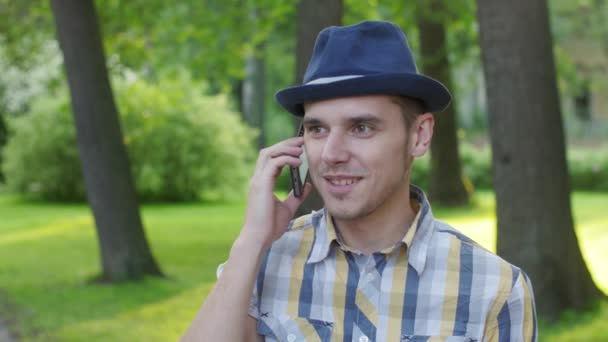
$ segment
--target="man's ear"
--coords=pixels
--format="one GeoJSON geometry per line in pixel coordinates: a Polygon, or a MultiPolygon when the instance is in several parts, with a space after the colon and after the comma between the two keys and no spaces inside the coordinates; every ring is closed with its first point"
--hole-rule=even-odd
{"type": "Polygon", "coordinates": [[[432,113],[425,113],[418,116],[415,121],[412,127],[411,135],[412,143],[410,147],[410,154],[415,158],[423,156],[427,151],[430,147],[432,139],[434,126],[434,117],[432,113]]]}

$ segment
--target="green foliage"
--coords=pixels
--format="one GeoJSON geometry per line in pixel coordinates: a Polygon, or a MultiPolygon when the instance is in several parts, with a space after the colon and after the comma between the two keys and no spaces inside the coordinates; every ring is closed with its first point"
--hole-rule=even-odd
{"type": "Polygon", "coordinates": [[[459,148],[463,175],[467,179],[471,182],[474,187],[478,188],[489,189],[493,188],[491,161],[492,156],[489,146],[481,147],[476,147],[470,144],[461,144],[459,148]]]}
{"type": "Polygon", "coordinates": [[[563,99],[567,100],[578,95],[589,87],[600,95],[608,85],[606,79],[608,43],[608,27],[605,23],[608,19],[608,2],[601,0],[555,0],[549,2],[551,25],[554,43],[554,49],[561,93],[563,99]]]}
{"type": "MultiPolygon", "coordinates": [[[[182,75],[164,77],[157,85],[138,79],[117,82],[117,101],[120,109],[125,143],[131,160],[131,165],[139,198],[145,201],[167,200],[172,201],[195,200],[201,198],[229,197],[243,191],[244,184],[250,173],[253,154],[250,141],[255,135],[228,106],[226,96],[204,96],[205,86],[182,75]]],[[[38,98],[27,115],[11,120],[12,136],[5,150],[5,171],[8,187],[14,191],[47,200],[80,200],[85,197],[73,122],[67,97],[64,93],[38,98]]]]}
{"type": "Polygon", "coordinates": [[[430,180],[429,178],[430,172],[430,164],[431,166],[430,158],[430,154],[428,153],[421,158],[415,159],[413,169],[412,167],[410,178],[410,182],[424,189],[428,189],[430,180]]]}
{"type": "Polygon", "coordinates": [[[4,146],[7,142],[7,135],[8,133],[4,117],[4,116],[0,111],[0,184],[4,183],[4,175],[2,171],[2,166],[1,168],[3,161],[2,150],[4,146]]]}
{"type": "Polygon", "coordinates": [[[253,159],[253,152],[251,142],[256,134],[243,123],[238,115],[230,110],[227,97],[222,95],[204,96],[205,85],[193,81],[183,74],[174,77],[165,77],[157,84],[151,84],[139,79],[118,87],[119,98],[118,103],[121,111],[126,143],[132,163],[137,189],[141,197],[147,200],[193,200],[198,198],[201,193],[207,196],[239,193],[251,172],[250,163],[253,159]]]}
{"type": "Polygon", "coordinates": [[[49,200],[71,200],[84,198],[84,189],[75,138],[75,130],[69,112],[69,103],[66,96],[55,96],[49,93],[49,96],[40,97],[32,103],[29,115],[18,117],[9,121],[10,138],[3,151],[4,161],[2,165],[8,188],[13,191],[49,200]]]}
{"type": "Polygon", "coordinates": [[[55,87],[60,76],[62,59],[57,44],[53,41],[38,44],[35,52],[30,51],[27,60],[20,63],[14,63],[15,51],[11,51],[11,46],[7,44],[4,38],[0,36],[0,80],[0,183],[4,183],[4,176],[2,172],[2,150],[8,139],[6,123],[7,117],[24,114],[33,100],[42,94],[52,92],[55,87]]]}
{"type": "Polygon", "coordinates": [[[574,189],[580,189],[598,191],[608,191],[608,148],[600,148],[596,149],[576,150],[569,151],[568,155],[571,186],[574,189]]]}
{"type": "MultiPolygon", "coordinates": [[[[601,191],[608,191],[608,148],[604,147],[596,148],[573,147],[568,150],[568,162],[571,186],[572,190],[601,191]]],[[[461,143],[459,147],[464,181],[469,182],[476,188],[487,189],[493,188],[491,153],[489,146],[477,147],[469,143],[461,143]]],[[[411,177],[411,182],[428,189],[430,170],[430,157],[427,153],[427,155],[415,161],[411,177]]]]}
{"type": "Polygon", "coordinates": [[[292,187],[291,183],[290,172],[288,167],[285,167],[281,172],[278,178],[277,179],[275,186],[275,192],[283,192],[288,193],[291,191],[292,187]]]}
{"type": "Polygon", "coordinates": [[[296,1],[260,0],[256,1],[226,0],[185,1],[175,2],[140,0],[125,1],[113,0],[99,0],[96,2],[104,35],[104,42],[109,55],[116,55],[121,63],[135,70],[144,70],[152,77],[165,70],[174,70],[184,67],[188,68],[196,79],[206,79],[211,89],[215,92],[219,91],[228,92],[234,79],[243,79],[245,60],[255,44],[266,40],[271,31],[291,21],[295,10],[296,1]]]}
{"type": "MultiPolygon", "coordinates": [[[[470,184],[476,188],[489,189],[493,188],[492,181],[491,158],[489,147],[481,148],[474,147],[470,144],[466,144],[461,143],[459,148],[460,154],[463,177],[465,183],[470,184]]],[[[430,152],[423,157],[415,160],[411,176],[411,182],[428,190],[430,179],[430,152]]]]}
{"type": "Polygon", "coordinates": [[[61,76],[62,59],[60,49],[55,41],[48,41],[44,43],[40,43],[37,50],[29,51],[27,66],[21,66],[13,61],[10,54],[10,46],[4,44],[0,41],[0,81],[0,113],[8,115],[17,115],[22,114],[27,110],[29,105],[36,97],[54,90],[61,76]]]}
{"type": "Polygon", "coordinates": [[[599,301],[591,304],[587,310],[581,311],[568,310],[563,313],[557,323],[549,324],[541,320],[539,323],[539,329],[541,332],[539,341],[544,342],[594,341],[606,341],[608,338],[608,331],[605,327],[605,322],[608,321],[608,302],[604,301],[599,301]]]}
{"type": "Polygon", "coordinates": [[[23,0],[19,1],[5,0],[0,0],[0,44],[5,50],[6,56],[10,62],[18,67],[35,66],[37,62],[30,57],[38,55],[35,53],[40,49],[44,49],[49,40],[53,40],[54,30],[50,8],[50,1],[34,0],[23,0]]]}

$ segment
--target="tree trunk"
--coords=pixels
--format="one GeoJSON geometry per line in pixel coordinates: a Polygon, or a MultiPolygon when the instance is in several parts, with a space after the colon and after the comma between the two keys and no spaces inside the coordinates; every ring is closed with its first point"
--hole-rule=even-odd
{"type": "Polygon", "coordinates": [[[317,35],[323,29],[330,26],[338,26],[342,25],[343,8],[343,0],[299,0],[297,9],[296,34],[296,83],[301,85],[304,74],[312,54],[317,35]]]}
{"type": "Polygon", "coordinates": [[[253,127],[259,130],[259,133],[257,141],[258,149],[264,148],[265,144],[264,116],[265,108],[265,43],[258,43],[255,47],[252,55],[246,59],[245,78],[242,88],[242,102],[243,116],[250,127],[253,127]]]}
{"type": "MultiPolygon", "coordinates": [[[[431,176],[429,192],[429,196],[434,203],[446,206],[456,206],[468,204],[468,194],[463,182],[462,177],[458,146],[456,116],[456,107],[454,100],[444,112],[435,114],[435,131],[431,146],[431,176]]],[[[447,14],[445,6],[445,0],[418,0],[417,13],[417,22],[421,47],[420,63],[423,73],[440,81],[450,89],[454,89],[453,86],[448,56],[445,23],[447,19],[447,14]]]]}
{"type": "Polygon", "coordinates": [[[53,0],[51,4],[55,19],[58,40],[64,56],[64,63],[70,90],[80,156],[88,198],[95,220],[101,255],[103,272],[101,279],[108,281],[119,281],[139,278],[145,275],[162,275],[150,251],[142,225],[136,195],[125,148],[123,144],[118,114],[109,81],[95,7],[92,0],[53,0]]]}
{"type": "Polygon", "coordinates": [[[580,85],[578,94],[576,94],[574,98],[575,112],[576,116],[580,121],[588,123],[592,120],[591,109],[591,97],[592,95],[590,85],[590,81],[586,78],[580,85]]]}
{"type": "MultiPolygon", "coordinates": [[[[297,7],[296,38],[296,76],[297,84],[301,84],[303,79],[304,74],[311,57],[317,35],[323,29],[330,26],[337,26],[342,25],[343,5],[343,0],[300,0],[297,7]]],[[[323,202],[321,197],[315,189],[311,193],[297,211],[296,216],[307,214],[313,210],[317,210],[323,207],[323,202]]],[[[299,122],[297,122],[295,127],[299,127],[299,122]]]]}
{"type": "Polygon", "coordinates": [[[580,308],[602,295],[593,282],[581,254],[574,229],[570,201],[570,188],[565,153],[564,134],[560,109],[546,0],[479,0],[477,4],[484,72],[487,92],[498,227],[497,236],[497,252],[504,258],[523,268],[531,277],[535,292],[538,312],[546,319],[555,319],[560,311],[569,308],[580,308]]]}

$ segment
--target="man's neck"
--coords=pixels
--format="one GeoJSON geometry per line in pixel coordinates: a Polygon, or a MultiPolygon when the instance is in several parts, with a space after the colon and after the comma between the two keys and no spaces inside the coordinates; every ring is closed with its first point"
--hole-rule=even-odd
{"type": "Polygon", "coordinates": [[[334,219],[334,224],[340,235],[343,243],[351,249],[367,254],[371,254],[393,246],[398,242],[402,240],[415,218],[416,213],[412,208],[410,200],[409,181],[404,186],[399,189],[382,205],[368,215],[354,220],[344,220],[334,219]]]}

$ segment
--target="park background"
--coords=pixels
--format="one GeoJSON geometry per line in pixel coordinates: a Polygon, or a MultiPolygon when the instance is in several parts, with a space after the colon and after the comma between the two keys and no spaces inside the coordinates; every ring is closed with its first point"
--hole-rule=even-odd
{"type": "MultiPolygon", "coordinates": [[[[608,263],[608,24],[607,0],[531,0],[527,1],[419,0],[381,1],[327,0],[120,1],[116,0],[0,1],[0,341],[176,341],[185,330],[213,284],[217,265],[225,260],[242,223],[248,181],[258,149],[294,135],[296,121],[275,104],[274,91],[300,82],[315,38],[320,28],[381,19],[394,21],[406,32],[421,71],[449,85],[456,99],[445,113],[439,114],[432,154],[416,161],[411,179],[429,192],[436,216],[452,224],[489,249],[524,268],[532,278],[539,311],[541,341],[608,341],[608,263]]],[[[277,193],[280,198],[290,190],[285,173],[278,181],[277,193]]]]}

